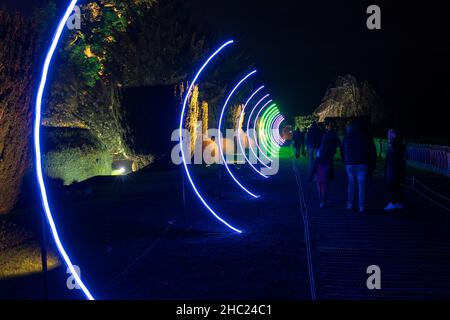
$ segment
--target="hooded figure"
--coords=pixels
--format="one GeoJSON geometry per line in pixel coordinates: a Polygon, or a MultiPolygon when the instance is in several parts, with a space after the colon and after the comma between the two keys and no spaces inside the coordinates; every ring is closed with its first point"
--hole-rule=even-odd
{"type": "Polygon", "coordinates": [[[385,169],[385,178],[388,185],[389,204],[385,208],[386,211],[405,208],[401,202],[403,198],[401,190],[401,183],[404,181],[406,169],[405,147],[396,131],[392,129],[388,133],[388,140],[389,146],[386,154],[385,169]]]}

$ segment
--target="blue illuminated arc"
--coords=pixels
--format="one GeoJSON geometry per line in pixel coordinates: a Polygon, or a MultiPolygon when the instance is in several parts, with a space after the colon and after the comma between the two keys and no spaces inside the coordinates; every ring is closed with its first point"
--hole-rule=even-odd
{"type": "Polygon", "coordinates": [[[48,74],[52,59],[59,42],[61,35],[68,20],[78,0],[72,0],[59,23],[48,51],[45,59],[44,64],[40,78],[39,87],[36,98],[35,107],[34,132],[33,131],[34,145],[35,167],[40,194],[47,222],[49,224],[51,233],[60,254],[76,282],[79,286],[86,297],[90,300],[95,300],[79,276],[74,267],[61,241],[51,212],[46,189],[43,177],[41,154],[40,132],[42,101],[46,86],[48,74]]]}
{"type": "Polygon", "coordinates": [[[187,165],[186,157],[183,146],[183,136],[182,132],[186,109],[188,102],[188,100],[193,90],[195,84],[202,73],[209,63],[226,47],[234,43],[234,41],[230,40],[224,44],[211,55],[198,71],[191,83],[188,90],[185,95],[183,103],[179,125],[179,137],[181,146],[181,150],[183,165],[188,179],[195,193],[200,200],[203,204],[210,212],[216,219],[235,232],[242,233],[242,231],[236,228],[230,224],[222,218],[211,208],[207,202],[202,196],[194,183],[187,165]]]}
{"type": "MultiPolygon", "coordinates": [[[[252,169],[260,175],[265,178],[270,178],[266,175],[265,175],[256,168],[247,157],[245,150],[242,144],[241,133],[243,131],[239,125],[238,130],[238,138],[237,136],[239,146],[242,153],[246,161],[251,167],[252,169]]],[[[246,108],[250,102],[265,86],[261,86],[254,92],[253,93],[246,102],[243,108],[242,109],[239,119],[239,124],[243,123],[243,120],[246,108]]],[[[247,130],[247,135],[248,139],[249,149],[251,148],[250,143],[249,137],[249,133],[247,130]]]]}
{"type": "MultiPolygon", "coordinates": [[[[256,131],[257,123],[259,117],[261,113],[272,101],[271,99],[270,101],[269,101],[261,107],[254,120],[254,129],[253,134],[254,132],[254,137],[255,143],[258,149],[259,149],[259,153],[263,155],[265,158],[271,162],[272,161],[265,153],[262,149],[259,143],[258,144],[258,139],[256,131]]],[[[270,107],[274,105],[276,104],[272,104],[270,107]]]]}
{"type": "Polygon", "coordinates": [[[279,146],[280,144],[277,139],[276,139],[274,134],[275,132],[274,128],[274,124],[278,117],[281,116],[281,115],[278,109],[276,113],[276,114],[271,121],[269,126],[270,130],[270,134],[268,138],[268,140],[269,138],[272,142],[277,148],[279,151],[279,146]]]}
{"type": "MultiPolygon", "coordinates": [[[[256,104],[253,108],[248,118],[247,125],[246,130],[247,128],[247,133],[250,137],[250,124],[252,116],[254,112],[261,103],[271,95],[267,94],[256,103],[256,104]]],[[[250,150],[258,161],[264,166],[267,168],[269,168],[269,166],[264,163],[258,156],[254,150],[250,146],[250,150]]],[[[270,100],[266,103],[270,103],[273,101],[271,100],[270,100]]],[[[255,133],[255,129],[253,129],[254,134],[255,133]]],[[[256,141],[255,139],[255,143],[256,145],[256,141]]]]}
{"type": "Polygon", "coordinates": [[[220,116],[218,128],[219,134],[218,133],[219,151],[220,155],[223,162],[227,171],[231,177],[240,188],[244,191],[251,196],[255,198],[259,198],[260,196],[253,193],[246,188],[242,184],[234,175],[231,171],[224,155],[223,149],[222,136],[221,134],[223,118],[229,102],[235,93],[244,82],[257,73],[257,71],[255,70],[248,74],[242,79],[240,80],[230,93],[227,98],[222,108],[220,116]]]}

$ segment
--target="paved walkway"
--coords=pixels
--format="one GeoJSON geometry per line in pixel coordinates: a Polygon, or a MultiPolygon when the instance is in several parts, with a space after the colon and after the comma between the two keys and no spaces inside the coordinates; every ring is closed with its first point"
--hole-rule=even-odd
{"type": "MultiPolygon", "coordinates": [[[[245,185],[261,195],[261,199],[253,200],[244,195],[225,174],[220,175],[218,167],[194,168],[194,176],[199,188],[214,208],[233,224],[245,231],[241,236],[230,233],[205,211],[186,184],[186,203],[182,202],[181,173],[178,169],[158,172],[148,171],[124,178],[116,177],[99,178],[62,190],[52,192],[57,223],[72,260],[82,268],[82,277],[96,298],[108,299],[342,299],[450,298],[450,276],[450,215],[417,196],[407,193],[408,208],[402,212],[384,213],[385,186],[381,175],[376,175],[369,186],[368,213],[363,215],[345,211],[346,183],[343,165],[337,164],[336,180],[331,187],[329,209],[319,209],[315,185],[306,181],[306,164],[304,160],[292,161],[289,148],[283,148],[281,156],[279,174],[268,180],[259,177],[247,165],[232,169],[245,185]],[[369,291],[366,286],[366,268],[374,264],[381,268],[381,290],[369,291]]],[[[40,275],[0,281],[0,298],[42,298],[40,275]]],[[[80,292],[67,290],[65,268],[61,267],[49,273],[50,299],[82,298],[80,292]]],[[[433,177],[439,180],[439,186],[446,185],[448,179],[433,177]]]]}
{"type": "MultiPolygon", "coordinates": [[[[376,175],[369,185],[368,213],[362,214],[345,210],[346,188],[345,170],[338,161],[336,181],[331,187],[329,208],[325,210],[317,208],[318,201],[313,183],[305,183],[306,200],[309,213],[310,233],[312,240],[313,263],[318,295],[318,299],[389,299],[450,298],[450,275],[448,271],[450,267],[450,214],[439,209],[409,190],[405,191],[408,206],[406,210],[387,213],[382,210],[386,196],[385,184],[381,176],[376,175]],[[381,270],[381,290],[367,290],[366,281],[369,276],[366,272],[368,266],[377,265],[381,270]]],[[[431,184],[435,180],[437,185],[442,186],[449,183],[446,178],[423,173],[431,184]]],[[[306,163],[300,160],[297,164],[304,182],[306,175],[306,163]]]]}

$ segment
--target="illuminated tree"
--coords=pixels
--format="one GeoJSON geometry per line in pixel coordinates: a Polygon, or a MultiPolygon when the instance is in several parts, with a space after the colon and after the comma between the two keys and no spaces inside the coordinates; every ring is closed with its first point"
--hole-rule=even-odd
{"type": "Polygon", "coordinates": [[[234,105],[231,109],[229,120],[229,128],[231,128],[235,130],[241,129],[243,123],[240,118],[241,113],[244,106],[243,104],[237,104],[239,105],[234,105]]]}
{"type": "Polygon", "coordinates": [[[72,35],[66,46],[66,51],[71,60],[79,69],[80,73],[88,86],[93,87],[100,78],[106,76],[111,72],[104,66],[111,62],[111,54],[118,35],[127,31],[129,26],[136,22],[137,18],[143,18],[145,12],[153,6],[156,0],[138,0],[130,1],[108,0],[92,1],[81,6],[82,14],[83,28],[72,35]]]}
{"type": "Polygon", "coordinates": [[[186,119],[186,128],[189,132],[190,138],[190,147],[191,154],[192,156],[195,150],[195,146],[197,139],[198,122],[200,113],[199,92],[198,85],[195,85],[190,96],[186,119]]]}
{"type": "Polygon", "coordinates": [[[201,105],[202,125],[202,133],[204,136],[207,132],[209,128],[209,116],[208,111],[209,113],[209,107],[208,102],[204,101],[203,101],[201,105]]]}
{"type": "Polygon", "coordinates": [[[56,126],[86,128],[90,130],[105,144],[112,154],[132,157],[123,139],[127,124],[121,120],[120,99],[121,88],[160,85],[171,85],[182,82],[186,77],[187,72],[204,51],[204,41],[195,23],[191,23],[189,17],[184,9],[184,2],[177,0],[153,1],[155,0],[137,1],[102,0],[89,2],[81,6],[82,16],[82,29],[68,33],[62,54],[56,65],[55,74],[62,75],[58,81],[52,82],[51,94],[45,114],[44,121],[46,125],[56,126]]]}

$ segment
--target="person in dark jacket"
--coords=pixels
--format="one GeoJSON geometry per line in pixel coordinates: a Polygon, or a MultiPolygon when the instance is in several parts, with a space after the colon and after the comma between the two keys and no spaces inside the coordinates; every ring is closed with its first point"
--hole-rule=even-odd
{"type": "Polygon", "coordinates": [[[317,151],[320,148],[321,144],[322,137],[322,133],[316,122],[314,121],[309,129],[306,134],[305,140],[305,144],[308,151],[309,163],[313,164],[317,151]]]}
{"type": "Polygon", "coordinates": [[[351,122],[347,128],[345,136],[341,145],[341,157],[345,164],[348,180],[348,189],[347,210],[353,210],[354,206],[355,190],[357,184],[358,187],[359,212],[365,212],[366,185],[369,177],[375,168],[376,164],[376,149],[374,141],[367,124],[364,121],[356,120],[351,122]]]}
{"type": "Polygon", "coordinates": [[[313,165],[310,172],[309,181],[312,181],[315,176],[320,202],[320,208],[325,208],[327,204],[328,192],[329,187],[329,183],[334,180],[334,164],[333,166],[334,157],[338,145],[336,142],[335,137],[331,134],[325,134],[322,140],[321,146],[317,152],[317,156],[314,161],[313,165]]]}
{"type": "Polygon", "coordinates": [[[323,143],[325,142],[330,145],[330,147],[334,149],[334,151],[336,151],[338,147],[339,149],[341,143],[339,138],[336,132],[333,127],[330,123],[327,123],[325,128],[327,129],[323,135],[321,145],[325,144],[323,143]]]}
{"type": "Polygon", "coordinates": [[[298,127],[297,127],[293,134],[293,142],[295,150],[295,158],[298,159],[301,153],[304,143],[304,136],[303,131],[302,133],[298,127]]]}
{"type": "Polygon", "coordinates": [[[388,192],[389,204],[385,208],[386,211],[405,208],[402,203],[403,198],[401,188],[401,184],[405,177],[406,165],[405,152],[405,148],[396,130],[392,129],[388,131],[388,149],[386,153],[385,172],[385,176],[388,186],[388,192]]]}
{"type": "Polygon", "coordinates": [[[301,147],[301,153],[302,157],[306,157],[306,141],[307,129],[305,126],[301,132],[302,140],[303,138],[303,143],[301,147]]]}

